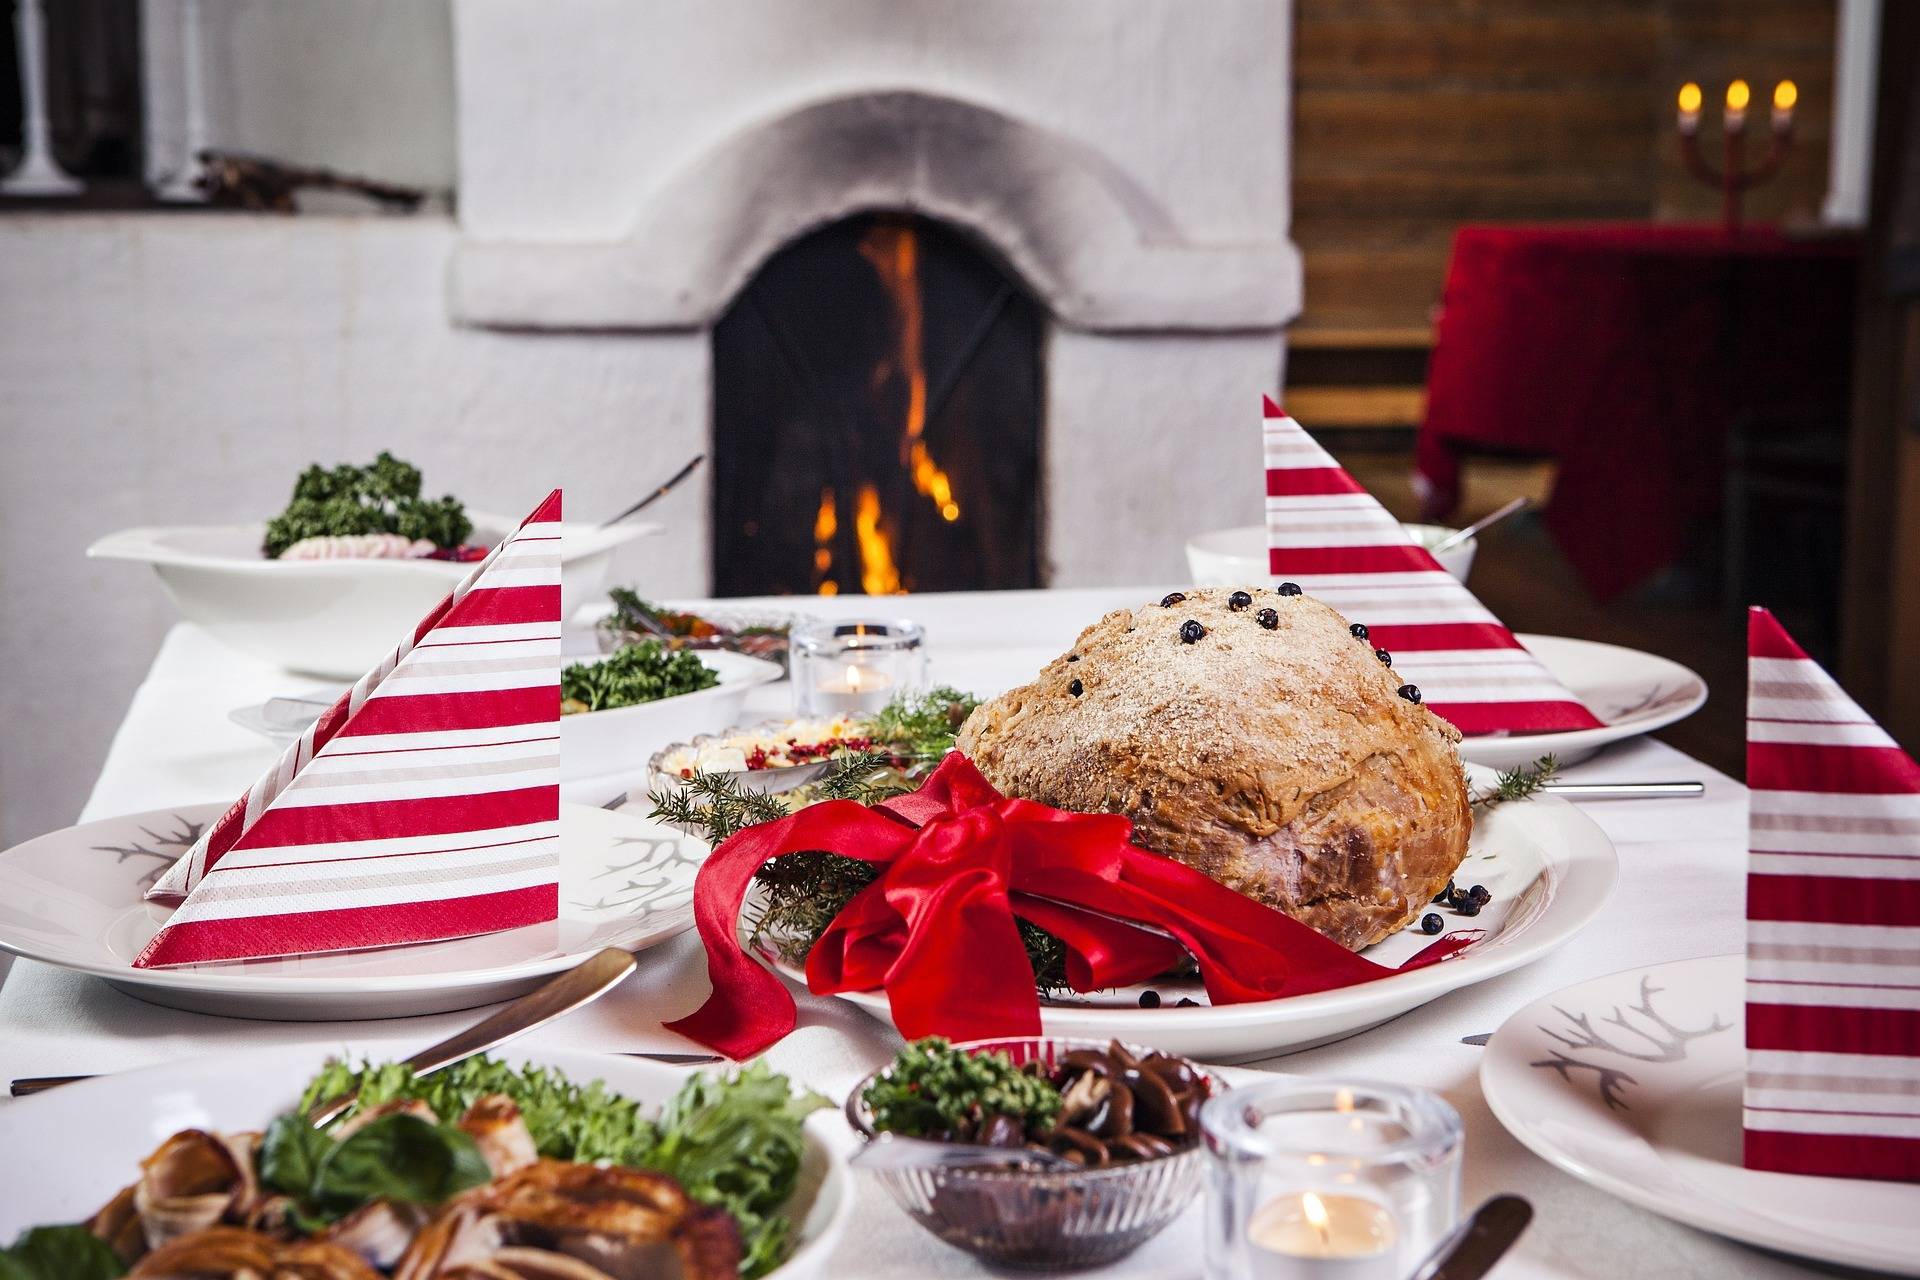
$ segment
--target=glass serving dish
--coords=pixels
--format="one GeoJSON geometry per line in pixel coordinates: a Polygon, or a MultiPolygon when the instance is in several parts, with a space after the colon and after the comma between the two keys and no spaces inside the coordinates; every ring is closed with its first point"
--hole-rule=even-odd
{"type": "MultiPolygon", "coordinates": [[[[1164,1229],[1194,1201],[1202,1182],[1202,1145],[1198,1142],[1169,1156],[1100,1168],[1044,1169],[895,1164],[869,1172],[913,1220],[945,1242],[997,1267],[1027,1270],[1059,1270],[1098,1267],[1126,1256],[1164,1229]]],[[[1038,1037],[962,1043],[958,1049],[1007,1051],[1016,1064],[1038,1061],[1051,1068],[1058,1058],[1077,1049],[1105,1050],[1108,1040],[1038,1037]]],[[[872,1073],[855,1086],[844,1108],[849,1124],[869,1142],[875,1137],[871,1112],[862,1099],[866,1088],[885,1071],[872,1073]]],[[[1219,1079],[1202,1073],[1215,1096],[1224,1088],[1219,1079]]],[[[1129,1051],[1144,1057],[1154,1050],[1128,1045],[1129,1051]]]]}
{"type": "Polygon", "coordinates": [[[771,661],[788,669],[791,632],[817,620],[809,614],[788,611],[717,606],[684,612],[683,617],[696,618],[714,628],[711,633],[683,635],[666,630],[654,631],[620,625],[620,614],[611,614],[595,625],[597,643],[603,652],[613,652],[625,646],[650,639],[659,641],[674,649],[721,649],[771,661]]]}

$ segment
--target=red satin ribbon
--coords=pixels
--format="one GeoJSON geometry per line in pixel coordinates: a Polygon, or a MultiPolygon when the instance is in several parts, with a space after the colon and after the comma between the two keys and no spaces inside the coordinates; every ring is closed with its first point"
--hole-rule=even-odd
{"type": "MultiPolygon", "coordinates": [[[[794,852],[827,851],[881,865],[880,878],[849,901],[808,955],[808,988],[818,995],[885,988],[897,1028],[908,1039],[937,1034],[957,1040],[1038,1035],[1041,1025],[1033,973],[1015,922],[1021,917],[1063,940],[1071,988],[1084,992],[1148,981],[1192,955],[1214,1005],[1258,1001],[1349,986],[1397,972],[1355,955],[1301,923],[1171,859],[1130,844],[1131,822],[1122,816],[1069,813],[999,794],[964,756],[952,752],[918,790],[872,809],[849,801],[828,801],[735,834],[712,852],[698,875],[694,900],[697,927],[707,950],[713,993],[699,1011],[668,1026],[737,1060],[752,1057],[791,1032],[797,1019],[792,995],[777,977],[745,953],[738,940],[738,915],[754,874],[769,859],[794,852]]],[[[1458,948],[1424,951],[1408,965],[1437,961],[1458,948]]]]}

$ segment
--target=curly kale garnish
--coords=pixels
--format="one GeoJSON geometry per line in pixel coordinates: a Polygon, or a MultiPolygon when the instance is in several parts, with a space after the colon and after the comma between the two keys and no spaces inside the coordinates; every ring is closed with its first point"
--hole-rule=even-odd
{"type": "Polygon", "coordinates": [[[623,648],[597,662],[569,664],[561,673],[562,710],[569,713],[598,711],[625,707],[706,689],[718,684],[718,675],[691,651],[669,651],[656,641],[647,641],[623,648]]]}
{"type": "Polygon", "coordinates": [[[1525,800],[1538,793],[1557,776],[1559,768],[1557,757],[1551,753],[1538,758],[1532,766],[1500,771],[1494,789],[1473,799],[1474,806],[1484,809],[1511,801],[1525,800]]]}
{"type": "Polygon", "coordinates": [[[289,546],[309,537],[387,533],[429,541],[443,550],[462,545],[473,530],[462,503],[449,495],[436,500],[421,498],[421,473],[413,466],[384,451],[367,467],[344,464],[330,469],[314,464],[297,479],[288,508],[268,522],[262,549],[267,558],[278,558],[289,546]]]}
{"type": "Polygon", "coordinates": [[[1023,1129],[1041,1130],[1051,1126],[1060,1113],[1063,1096],[1049,1080],[1016,1067],[1005,1051],[970,1053],[955,1048],[943,1037],[929,1037],[906,1044],[889,1069],[869,1084],[861,1097],[872,1113],[874,1129],[912,1137],[938,1137],[972,1129],[989,1116],[1004,1115],[1020,1122],[1023,1129]]]}

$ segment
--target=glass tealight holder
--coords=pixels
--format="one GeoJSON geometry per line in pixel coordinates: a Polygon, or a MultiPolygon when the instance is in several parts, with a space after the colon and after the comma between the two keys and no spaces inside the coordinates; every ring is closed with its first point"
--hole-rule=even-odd
{"type": "Polygon", "coordinates": [[[1431,1092],[1387,1083],[1298,1077],[1231,1090],[1205,1103],[1200,1118],[1208,1159],[1204,1247],[1206,1280],[1402,1280],[1455,1226],[1459,1215],[1462,1126],[1456,1110],[1431,1092]]]}
{"type": "Polygon", "coordinates": [[[904,619],[825,619],[796,626],[790,637],[789,661],[796,717],[808,718],[867,715],[878,711],[900,693],[921,691],[926,685],[927,659],[922,626],[904,619]]]}

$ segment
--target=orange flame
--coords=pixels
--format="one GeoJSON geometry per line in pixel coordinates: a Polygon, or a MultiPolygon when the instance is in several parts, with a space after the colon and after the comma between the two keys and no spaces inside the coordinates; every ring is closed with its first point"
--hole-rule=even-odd
{"type": "Polygon", "coordinates": [[[901,463],[909,468],[916,491],[932,500],[946,522],[958,521],[961,511],[954,498],[950,478],[933,460],[923,440],[927,410],[927,382],[924,365],[924,314],[918,281],[917,238],[911,226],[879,221],[863,235],[859,251],[872,263],[900,315],[900,370],[908,385],[908,404],[901,446],[901,463]]]}
{"type": "Polygon", "coordinates": [[[834,595],[838,593],[838,583],[827,576],[832,568],[832,541],[837,532],[838,525],[837,508],[834,491],[830,486],[823,489],[814,527],[815,546],[814,563],[818,593],[822,595],[834,595]]]}
{"type": "Polygon", "coordinates": [[[879,496],[874,485],[864,485],[859,492],[855,515],[855,526],[861,557],[861,578],[863,590],[870,595],[904,594],[899,573],[892,556],[890,539],[881,527],[881,512],[879,496]]]}

